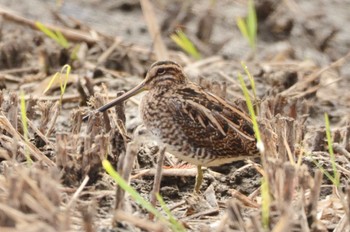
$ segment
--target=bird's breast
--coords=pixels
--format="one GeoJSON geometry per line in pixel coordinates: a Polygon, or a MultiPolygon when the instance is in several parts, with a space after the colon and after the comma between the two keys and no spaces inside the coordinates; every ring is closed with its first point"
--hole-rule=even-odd
{"type": "Polygon", "coordinates": [[[162,137],[165,132],[169,134],[169,131],[173,130],[174,124],[174,115],[170,111],[168,106],[169,104],[170,96],[167,94],[160,94],[156,92],[151,92],[151,91],[145,95],[142,100],[140,107],[140,112],[142,120],[144,124],[154,135],[158,137],[162,137]]]}

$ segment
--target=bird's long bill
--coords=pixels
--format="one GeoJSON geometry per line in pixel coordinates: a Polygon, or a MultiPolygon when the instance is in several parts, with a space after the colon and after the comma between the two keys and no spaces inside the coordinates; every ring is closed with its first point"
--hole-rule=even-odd
{"type": "Polygon", "coordinates": [[[130,90],[124,94],[118,97],[112,101],[97,109],[99,112],[103,112],[119,103],[124,101],[133,96],[143,91],[145,84],[145,80],[138,85],[130,90]]]}

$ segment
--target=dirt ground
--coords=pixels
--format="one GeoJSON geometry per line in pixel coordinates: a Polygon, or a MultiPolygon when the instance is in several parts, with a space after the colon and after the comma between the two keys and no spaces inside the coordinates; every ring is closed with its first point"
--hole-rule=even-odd
{"type": "MultiPolygon", "coordinates": [[[[16,1],[0,0],[0,231],[182,231],[161,220],[155,218],[120,188],[101,166],[105,157],[142,197],[151,202],[166,216],[166,212],[154,198],[157,187],[169,210],[186,231],[350,231],[350,225],[350,27],[346,25],[350,20],[350,0],[290,0],[282,1],[268,0],[256,1],[258,24],[257,48],[253,50],[237,28],[236,19],[247,15],[247,2],[242,0],[220,1],[150,1],[154,14],[138,1],[110,1],[96,0],[46,1],[42,0],[16,1]],[[193,193],[197,168],[180,160],[158,147],[142,124],[138,109],[143,94],[138,95],[107,113],[94,115],[84,122],[83,117],[114,98],[122,91],[127,91],[141,82],[151,64],[160,58],[162,41],[169,57],[183,66],[189,78],[211,92],[239,105],[243,110],[247,109],[237,74],[245,73],[240,61],[245,63],[255,80],[257,95],[254,104],[258,110],[258,120],[265,148],[261,158],[253,160],[244,160],[213,168],[204,168],[204,181],[199,195],[193,193]],[[196,60],[181,50],[169,37],[178,29],[182,29],[201,53],[201,59],[196,60]],[[62,33],[69,43],[65,49],[35,26],[36,20],[62,33]],[[72,67],[65,92],[61,95],[60,80],[50,83],[54,74],[60,71],[66,63],[72,67]],[[329,115],[334,162],[328,145],[325,126],[325,113],[329,115]],[[162,40],[154,43],[152,28],[159,26],[162,40]],[[145,20],[146,16],[158,19],[150,23],[145,20]],[[161,168],[162,180],[157,179],[161,168]]],[[[248,78],[244,75],[248,90],[253,91],[248,78]]]]}

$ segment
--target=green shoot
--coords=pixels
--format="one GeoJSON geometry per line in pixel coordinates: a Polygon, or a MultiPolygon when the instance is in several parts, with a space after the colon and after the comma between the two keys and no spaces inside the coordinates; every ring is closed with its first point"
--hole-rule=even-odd
{"type": "Polygon", "coordinates": [[[78,55],[77,55],[79,51],[80,47],[80,44],[76,44],[78,45],[74,46],[70,55],[70,59],[72,60],[76,60],[78,59],[78,55]]]}
{"type": "Polygon", "coordinates": [[[49,83],[47,87],[44,91],[43,93],[45,94],[52,86],[57,77],[59,78],[60,88],[61,93],[60,98],[60,105],[62,104],[63,96],[66,90],[66,88],[68,80],[71,70],[71,66],[67,64],[63,66],[60,72],[57,72],[52,78],[49,83]],[[66,72],[65,76],[63,79],[62,76],[65,70],[66,72]]]}
{"type": "Polygon", "coordinates": [[[23,130],[23,135],[26,145],[24,148],[25,156],[28,164],[32,164],[33,162],[31,158],[30,157],[27,146],[27,143],[29,143],[28,130],[28,126],[26,112],[26,106],[25,99],[23,91],[21,91],[20,94],[20,102],[21,118],[23,130]]]}
{"type": "Polygon", "coordinates": [[[201,58],[201,54],[198,51],[194,45],[182,30],[177,30],[176,33],[172,34],[170,37],[177,45],[194,58],[198,60],[201,58]]]}
{"type": "MultiPolygon", "coordinates": [[[[103,166],[106,171],[122,189],[128,193],[136,202],[137,203],[149,212],[156,216],[160,221],[166,224],[170,224],[172,231],[180,232],[185,231],[183,228],[170,213],[168,209],[164,210],[168,213],[169,219],[165,218],[156,208],[154,208],[152,204],[147,201],[133,188],[126,182],[112,166],[108,160],[103,160],[102,163],[103,166]]],[[[158,200],[161,199],[159,202],[161,203],[163,208],[165,204],[163,200],[157,196],[158,200]]]]}
{"type": "Polygon", "coordinates": [[[35,22],[36,27],[41,31],[47,36],[55,41],[62,47],[67,49],[69,46],[69,44],[67,40],[60,31],[53,31],[45,26],[45,25],[40,22],[36,21],[38,22],[35,22]]]}
{"type": "Polygon", "coordinates": [[[333,149],[333,142],[331,136],[330,129],[330,125],[328,115],[329,114],[325,113],[325,118],[326,132],[326,136],[328,144],[328,150],[330,155],[333,172],[333,177],[328,171],[324,169],[320,163],[313,159],[313,158],[310,153],[309,156],[312,160],[312,161],[333,184],[337,187],[339,187],[340,182],[339,177],[340,179],[340,176],[337,169],[335,161],[335,157],[333,149]]]}
{"type": "Polygon", "coordinates": [[[250,98],[249,93],[242,76],[239,72],[238,75],[238,77],[244,94],[248,109],[252,120],[253,127],[254,133],[255,131],[255,136],[257,140],[257,146],[261,153],[263,153],[265,149],[264,150],[264,145],[261,139],[261,137],[258,125],[256,116],[252,102],[250,98]]]}
{"type": "Polygon", "coordinates": [[[248,77],[251,84],[254,97],[254,100],[258,99],[257,98],[256,90],[255,81],[253,77],[249,71],[248,68],[244,62],[242,60],[241,65],[243,68],[245,72],[248,77]]]}
{"type": "Polygon", "coordinates": [[[249,0],[248,3],[248,14],[246,18],[244,19],[240,17],[237,18],[236,23],[242,35],[248,40],[250,46],[254,51],[256,47],[257,27],[257,19],[255,7],[254,2],[254,0],[249,0]]]}
{"type": "Polygon", "coordinates": [[[261,190],[262,204],[261,208],[262,212],[262,222],[263,226],[266,230],[270,227],[269,226],[270,206],[271,202],[269,191],[269,184],[267,179],[264,175],[261,180],[261,190]]]}
{"type": "MultiPolygon", "coordinates": [[[[256,116],[252,102],[249,93],[242,76],[239,72],[238,74],[238,78],[240,82],[245,98],[250,115],[252,120],[253,128],[257,142],[257,147],[262,154],[263,154],[265,150],[264,145],[261,138],[260,131],[258,125],[256,116]]],[[[268,180],[266,176],[263,176],[261,185],[262,207],[262,215],[263,225],[267,230],[269,223],[269,212],[270,204],[269,185],[268,180]]]]}
{"type": "MultiPolygon", "coordinates": [[[[333,185],[337,185],[335,183],[337,182],[335,178],[326,170],[323,168],[321,164],[312,158],[310,154],[309,156],[311,157],[313,163],[318,167],[316,168],[319,168],[324,175],[333,183],[335,184],[333,185]]],[[[339,183],[339,180],[338,181],[339,183]]]]}
{"type": "Polygon", "coordinates": [[[102,164],[107,173],[111,176],[120,187],[130,194],[131,197],[139,204],[145,209],[156,216],[156,217],[161,218],[163,217],[158,210],[153,207],[152,204],[147,201],[134,189],[120,176],[118,172],[116,172],[108,160],[104,160],[103,159],[102,164]]]}
{"type": "Polygon", "coordinates": [[[182,224],[178,222],[174,216],[172,214],[169,209],[166,205],[163,199],[159,193],[158,194],[157,192],[156,197],[162,208],[167,215],[169,219],[170,224],[171,222],[171,227],[173,231],[182,231],[182,232],[186,231],[182,224]]]}
{"type": "MultiPolygon", "coordinates": [[[[254,78],[249,71],[248,68],[244,62],[242,60],[241,65],[243,68],[246,74],[247,75],[252,87],[253,94],[254,98],[254,102],[256,102],[257,98],[255,82],[254,78]]],[[[258,106],[257,104],[255,110],[256,110],[256,114],[259,114],[260,110],[258,106]]]]}
{"type": "Polygon", "coordinates": [[[326,130],[326,134],[328,145],[328,150],[330,155],[333,172],[334,177],[332,178],[334,179],[333,184],[337,187],[339,187],[339,182],[340,176],[337,170],[335,161],[335,157],[333,149],[333,141],[331,137],[330,126],[329,118],[327,113],[325,113],[325,120],[326,130]]]}

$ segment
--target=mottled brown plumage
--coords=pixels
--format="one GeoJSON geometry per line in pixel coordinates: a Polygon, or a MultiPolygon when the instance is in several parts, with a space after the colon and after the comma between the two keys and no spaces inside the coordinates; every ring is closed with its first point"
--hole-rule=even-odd
{"type": "Polygon", "coordinates": [[[148,90],[148,92],[143,98],[140,107],[140,111],[144,124],[155,136],[161,142],[166,145],[169,152],[184,160],[199,166],[216,166],[234,161],[258,156],[259,153],[256,147],[256,142],[251,120],[245,113],[236,106],[215,95],[205,91],[199,86],[189,81],[180,66],[174,62],[170,61],[161,61],[153,64],[150,68],[143,82],[122,96],[102,107],[97,110],[101,112],[106,110],[116,104],[127,99],[143,90],[148,90]]]}

